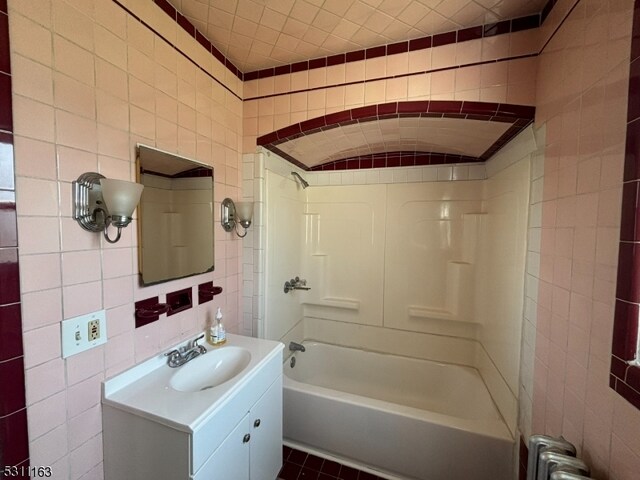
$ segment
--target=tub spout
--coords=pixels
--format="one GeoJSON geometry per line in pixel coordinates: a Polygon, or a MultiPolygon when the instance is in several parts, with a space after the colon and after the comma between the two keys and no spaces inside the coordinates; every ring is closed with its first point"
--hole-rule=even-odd
{"type": "Polygon", "coordinates": [[[305,347],[302,345],[295,342],[290,342],[289,346],[289,350],[294,352],[296,351],[305,352],[305,347]]]}

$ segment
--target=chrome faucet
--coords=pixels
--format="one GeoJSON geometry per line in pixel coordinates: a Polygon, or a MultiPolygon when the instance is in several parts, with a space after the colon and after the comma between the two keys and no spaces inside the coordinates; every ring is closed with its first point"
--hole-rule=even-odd
{"type": "Polygon", "coordinates": [[[296,351],[305,352],[305,347],[301,344],[291,341],[289,345],[289,350],[294,352],[296,351]]]}
{"type": "Polygon", "coordinates": [[[203,334],[183,346],[163,354],[168,357],[167,363],[169,367],[174,368],[181,366],[200,355],[207,353],[206,347],[197,344],[198,341],[204,338],[204,334],[203,334]]]}

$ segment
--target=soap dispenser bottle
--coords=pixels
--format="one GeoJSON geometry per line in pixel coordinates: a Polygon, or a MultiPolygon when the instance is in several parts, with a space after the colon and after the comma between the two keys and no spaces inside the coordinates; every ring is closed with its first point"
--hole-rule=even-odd
{"type": "Polygon", "coordinates": [[[219,306],[215,318],[215,323],[210,327],[209,338],[209,342],[211,345],[218,346],[223,344],[226,340],[226,333],[224,327],[222,323],[222,314],[219,306]]]}

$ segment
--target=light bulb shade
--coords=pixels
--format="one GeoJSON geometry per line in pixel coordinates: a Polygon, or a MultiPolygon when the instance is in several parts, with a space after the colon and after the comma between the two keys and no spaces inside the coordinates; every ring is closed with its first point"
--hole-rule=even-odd
{"type": "Polygon", "coordinates": [[[253,213],[253,202],[237,202],[235,204],[237,221],[242,222],[251,222],[253,213]]]}
{"type": "Polygon", "coordinates": [[[120,180],[102,178],[100,181],[103,199],[109,213],[113,217],[124,217],[131,218],[134,210],[139,202],[144,186],[138,183],[120,180]]]}

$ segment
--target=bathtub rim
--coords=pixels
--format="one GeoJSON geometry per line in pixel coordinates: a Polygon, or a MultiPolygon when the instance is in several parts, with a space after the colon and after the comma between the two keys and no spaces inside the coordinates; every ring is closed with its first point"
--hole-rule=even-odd
{"type": "Polygon", "coordinates": [[[417,408],[377,399],[298,381],[290,377],[286,374],[291,358],[297,352],[293,353],[283,360],[283,389],[289,389],[302,393],[307,393],[324,398],[361,406],[383,412],[393,412],[404,417],[422,421],[427,421],[440,426],[450,427],[460,431],[493,438],[513,443],[515,441],[484,380],[477,369],[471,366],[424,359],[371,350],[328,343],[310,339],[304,339],[301,344],[319,344],[382,355],[388,355],[396,357],[427,362],[434,364],[472,370],[479,378],[487,392],[498,417],[494,420],[465,419],[445,414],[417,408]]]}

